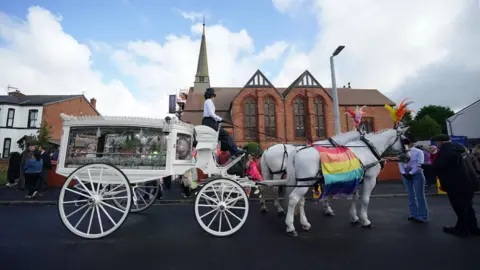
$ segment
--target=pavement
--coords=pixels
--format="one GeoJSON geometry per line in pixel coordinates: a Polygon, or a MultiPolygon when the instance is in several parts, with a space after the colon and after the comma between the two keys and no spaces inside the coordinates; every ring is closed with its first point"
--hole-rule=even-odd
{"type": "MultiPolygon", "coordinates": [[[[0,189],[0,205],[21,204],[38,204],[57,205],[60,191],[60,188],[52,188],[41,193],[34,199],[25,199],[26,192],[15,188],[9,188],[2,186],[0,189]]],[[[386,182],[378,182],[373,192],[373,197],[391,197],[406,196],[404,187],[401,181],[390,181],[386,182]]],[[[186,199],[181,195],[181,190],[179,185],[175,183],[172,183],[172,189],[164,191],[164,195],[162,199],[156,201],[156,204],[187,203],[192,203],[194,198],[186,199]]],[[[426,190],[426,194],[430,196],[437,195],[437,191],[436,187],[432,187],[426,190]]],[[[312,198],[312,194],[310,190],[306,198],[312,198]]],[[[253,200],[258,199],[256,195],[251,194],[253,200]]],[[[267,198],[271,196],[267,193],[267,198]]]]}
{"type": "MultiPolygon", "coordinates": [[[[56,206],[40,205],[20,205],[0,206],[0,269],[5,270],[106,269],[155,269],[182,270],[186,269],[205,270],[225,269],[229,270],[262,269],[268,270],[295,269],[336,269],[409,269],[458,269],[467,270],[480,269],[479,253],[480,237],[464,239],[444,234],[441,229],[444,224],[451,225],[456,221],[454,215],[445,196],[430,196],[428,200],[431,221],[427,224],[418,224],[407,221],[407,198],[374,198],[370,200],[369,217],[375,227],[369,230],[350,225],[348,221],[348,201],[338,200],[331,203],[337,215],[333,217],[324,217],[321,213],[321,204],[306,203],[306,212],[312,227],[311,232],[300,232],[296,239],[285,235],[284,219],[278,217],[272,212],[260,215],[258,203],[252,202],[248,219],[243,228],[231,237],[217,238],[206,234],[196,223],[192,205],[157,205],[139,214],[131,214],[121,228],[105,238],[96,240],[84,240],[73,235],[61,224],[56,206]]],[[[480,212],[480,196],[475,198],[475,207],[480,212]]],[[[296,227],[301,228],[296,217],[296,227]]]]}

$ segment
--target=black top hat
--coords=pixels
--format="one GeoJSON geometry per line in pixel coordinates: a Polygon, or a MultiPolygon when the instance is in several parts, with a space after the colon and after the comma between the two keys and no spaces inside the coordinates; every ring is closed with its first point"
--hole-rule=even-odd
{"type": "Polygon", "coordinates": [[[436,141],[445,142],[450,141],[450,137],[447,135],[443,134],[439,134],[431,138],[431,141],[436,141]]]}
{"type": "Polygon", "coordinates": [[[212,97],[216,97],[216,96],[215,92],[213,88],[207,88],[204,95],[205,99],[208,99],[212,97]]]}

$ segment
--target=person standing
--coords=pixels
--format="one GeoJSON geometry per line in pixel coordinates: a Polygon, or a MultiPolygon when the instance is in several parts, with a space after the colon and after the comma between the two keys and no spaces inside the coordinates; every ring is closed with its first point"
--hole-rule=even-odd
{"type": "MultiPolygon", "coordinates": [[[[215,113],[215,106],[213,102],[216,96],[213,88],[207,88],[204,95],[205,99],[203,115],[202,124],[210,127],[217,131],[219,127],[219,123],[224,122],[224,120],[215,113]]],[[[219,135],[219,139],[221,143],[221,151],[229,151],[232,158],[244,154],[244,151],[238,148],[233,139],[227,131],[220,127],[219,135]]]]}
{"type": "Polygon", "coordinates": [[[35,145],[29,142],[27,142],[26,145],[27,146],[25,150],[22,152],[21,156],[20,165],[19,169],[20,169],[19,177],[18,188],[21,190],[25,189],[25,181],[26,181],[24,173],[24,168],[25,164],[32,156],[36,148],[35,145]]]}
{"type": "Polygon", "coordinates": [[[423,153],[424,157],[424,161],[422,167],[423,171],[426,181],[426,188],[430,188],[433,185],[435,185],[435,177],[431,163],[431,154],[428,148],[429,147],[422,147],[421,150],[423,153]]]}
{"type": "Polygon", "coordinates": [[[43,164],[43,162],[40,151],[35,151],[31,157],[26,161],[24,167],[22,168],[24,172],[25,178],[25,185],[27,189],[27,193],[26,198],[34,198],[38,192],[39,183],[38,183],[41,179],[41,175],[43,164]]]}
{"type": "Polygon", "coordinates": [[[477,222],[475,210],[473,209],[474,185],[475,179],[468,173],[467,168],[463,160],[468,154],[468,150],[462,145],[451,141],[449,136],[444,134],[439,134],[431,139],[439,147],[439,152],[433,164],[433,168],[440,181],[442,188],[447,194],[452,208],[457,216],[457,222],[455,226],[451,227],[444,227],[443,230],[446,233],[462,237],[467,237],[473,235],[480,236],[480,229],[477,222]]]}
{"type": "Polygon", "coordinates": [[[399,169],[402,175],[402,180],[408,195],[409,216],[407,220],[423,223],[428,222],[429,215],[428,214],[428,208],[425,196],[425,178],[423,174],[422,164],[424,163],[424,155],[422,151],[414,146],[412,142],[408,139],[404,139],[409,146],[411,158],[408,163],[399,163],[399,169]]]}
{"type": "Polygon", "coordinates": [[[48,185],[48,172],[52,167],[51,159],[44,146],[39,146],[39,151],[40,151],[43,163],[43,166],[41,174],[41,179],[39,183],[39,190],[42,191],[46,189],[48,185]]]}

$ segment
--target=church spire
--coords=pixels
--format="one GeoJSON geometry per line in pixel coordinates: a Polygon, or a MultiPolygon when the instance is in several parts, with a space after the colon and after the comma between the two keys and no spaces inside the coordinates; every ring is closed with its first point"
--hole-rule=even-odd
{"type": "Polygon", "coordinates": [[[203,28],[201,41],[198,61],[194,84],[194,92],[204,92],[206,88],[210,87],[209,75],[208,66],[208,61],[206,44],[205,27],[205,17],[203,20],[203,28]]]}

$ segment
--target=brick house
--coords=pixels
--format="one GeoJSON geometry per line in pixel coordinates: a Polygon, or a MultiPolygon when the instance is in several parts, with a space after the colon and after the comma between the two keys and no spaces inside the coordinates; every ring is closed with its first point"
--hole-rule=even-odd
{"type": "Polygon", "coordinates": [[[53,143],[59,144],[62,133],[62,120],[59,113],[64,113],[77,116],[84,115],[100,115],[96,108],[96,99],[87,100],[84,95],[26,95],[17,90],[13,92],[9,92],[8,95],[0,95],[0,130],[1,158],[7,159],[12,151],[22,151],[17,142],[26,136],[35,135],[40,127],[43,120],[51,127],[50,131],[51,139],[53,143]]]}
{"type": "MultiPolygon", "coordinates": [[[[311,141],[323,140],[335,134],[334,125],[332,90],[322,86],[308,70],[303,73],[287,87],[275,87],[261,71],[257,70],[247,82],[242,87],[214,87],[217,96],[215,100],[216,112],[219,116],[233,123],[234,126],[223,126],[233,135],[237,145],[243,145],[249,142],[259,142],[263,149],[277,143],[302,144],[311,141]]],[[[394,105],[396,104],[376,89],[364,89],[338,88],[341,125],[342,132],[354,129],[352,122],[345,113],[349,109],[353,109],[357,106],[366,105],[366,116],[363,121],[364,128],[369,132],[393,127],[388,111],[384,108],[385,104],[394,105]]],[[[182,117],[182,120],[196,125],[200,124],[203,114],[204,93],[206,88],[210,86],[206,45],[205,28],[202,37],[194,86],[190,88],[182,117]]]]}

